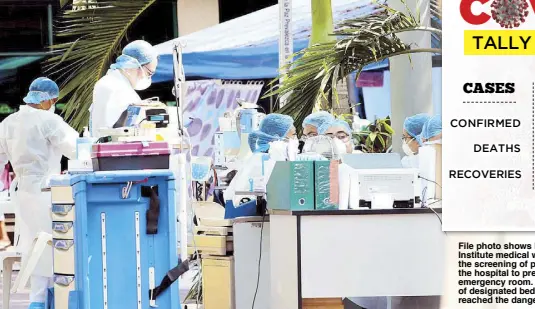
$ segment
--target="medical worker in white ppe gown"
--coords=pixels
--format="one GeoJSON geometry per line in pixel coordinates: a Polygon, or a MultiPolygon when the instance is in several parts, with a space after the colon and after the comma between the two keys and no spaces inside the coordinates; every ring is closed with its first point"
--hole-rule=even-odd
{"type": "Polygon", "coordinates": [[[90,121],[89,126],[93,137],[100,137],[98,130],[104,128],[108,129],[121,126],[121,122],[126,118],[126,111],[130,105],[142,101],[136,91],[146,90],[152,83],[152,77],[155,72],[158,62],[157,52],[152,45],[145,41],[137,40],[126,45],[114,64],[112,64],[106,75],[99,80],[96,84],[93,93],[93,102],[90,108],[90,121]]]}
{"type": "MultiPolygon", "coordinates": [[[[4,166],[9,160],[16,175],[16,186],[13,198],[19,208],[20,219],[23,223],[21,227],[19,245],[23,253],[23,264],[27,259],[32,243],[39,232],[52,233],[52,222],[50,214],[51,202],[50,193],[42,192],[42,188],[47,188],[50,176],[61,173],[60,161],[63,155],[69,158],[74,158],[76,151],[76,141],[79,134],[72,128],[59,116],[54,113],[55,107],[59,94],[59,89],[56,83],[50,79],[41,77],[31,83],[27,96],[23,99],[26,104],[21,106],[19,111],[7,117],[0,125],[0,165],[4,166]]],[[[48,245],[31,276],[30,309],[45,308],[45,299],[53,277],[52,247],[48,245]]]]}
{"type": "Polygon", "coordinates": [[[402,166],[406,168],[419,168],[418,153],[419,148],[423,145],[421,134],[425,123],[430,119],[430,116],[422,113],[423,114],[417,114],[406,118],[403,125],[402,148],[406,156],[402,160],[402,166]]]}

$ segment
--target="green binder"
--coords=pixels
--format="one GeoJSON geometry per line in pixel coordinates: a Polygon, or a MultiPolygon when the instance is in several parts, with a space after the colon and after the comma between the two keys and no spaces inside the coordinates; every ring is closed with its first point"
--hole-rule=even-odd
{"type": "Polygon", "coordinates": [[[314,198],[314,165],[312,161],[277,161],[267,184],[267,206],[269,209],[282,210],[314,210],[315,205],[314,198]]]}

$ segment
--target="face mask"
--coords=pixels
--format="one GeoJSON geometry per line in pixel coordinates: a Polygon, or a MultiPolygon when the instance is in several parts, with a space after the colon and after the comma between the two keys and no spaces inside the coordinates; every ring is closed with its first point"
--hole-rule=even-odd
{"type": "Polygon", "coordinates": [[[442,139],[440,139],[438,140],[425,142],[424,145],[429,145],[438,144],[442,144],[442,139]]]}
{"type": "Polygon", "coordinates": [[[402,146],[402,148],[404,152],[407,156],[411,156],[415,154],[414,153],[411,149],[407,142],[404,139],[402,146]]]}
{"type": "Polygon", "coordinates": [[[270,155],[270,159],[276,161],[284,161],[288,160],[288,149],[289,143],[284,141],[274,141],[269,143],[269,147],[268,154],[270,155]]]}
{"type": "Polygon", "coordinates": [[[339,155],[346,154],[347,154],[347,147],[345,143],[337,138],[333,139],[334,143],[334,147],[339,155]]]}
{"type": "Polygon", "coordinates": [[[148,77],[143,69],[141,69],[143,74],[143,77],[139,80],[137,82],[134,87],[135,90],[144,90],[148,88],[151,84],[152,82],[151,77],[148,77]]]}
{"type": "Polygon", "coordinates": [[[291,161],[295,161],[298,153],[299,153],[299,143],[298,139],[294,138],[293,138],[289,140],[288,145],[288,159],[291,161]]]}

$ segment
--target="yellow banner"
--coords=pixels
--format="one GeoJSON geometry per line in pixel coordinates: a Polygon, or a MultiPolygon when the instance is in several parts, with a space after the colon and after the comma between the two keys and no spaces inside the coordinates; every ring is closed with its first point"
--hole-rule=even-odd
{"type": "Polygon", "coordinates": [[[464,30],[464,55],[535,55],[535,30],[464,30]]]}

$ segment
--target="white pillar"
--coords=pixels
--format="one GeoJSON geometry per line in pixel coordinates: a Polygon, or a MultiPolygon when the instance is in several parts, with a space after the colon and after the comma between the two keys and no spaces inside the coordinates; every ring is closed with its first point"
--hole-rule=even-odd
{"type": "Polygon", "coordinates": [[[179,36],[184,36],[210,27],[220,23],[219,16],[219,0],[177,0],[177,13],[179,36]]]}
{"type": "MultiPolygon", "coordinates": [[[[411,60],[407,55],[390,58],[391,89],[391,110],[392,126],[396,133],[393,139],[393,151],[402,152],[401,145],[401,139],[403,128],[403,122],[406,117],[419,113],[433,113],[432,90],[432,55],[429,53],[420,53],[416,54],[411,54],[411,60]]],[[[414,15],[419,11],[423,25],[430,26],[430,14],[429,0],[406,0],[407,6],[414,15]]],[[[406,43],[414,43],[420,48],[431,48],[431,36],[429,32],[409,32],[398,35],[406,43]]],[[[389,1],[389,6],[401,12],[406,12],[406,7],[400,0],[395,1],[389,1]]]]}

